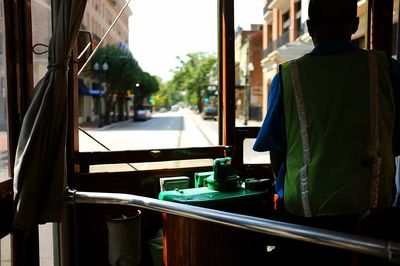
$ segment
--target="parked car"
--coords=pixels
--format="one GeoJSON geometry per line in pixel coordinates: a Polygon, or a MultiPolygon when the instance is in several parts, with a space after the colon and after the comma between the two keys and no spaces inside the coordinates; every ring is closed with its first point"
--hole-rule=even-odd
{"type": "Polygon", "coordinates": [[[141,109],[137,109],[134,115],[133,121],[145,121],[151,119],[152,115],[151,111],[149,109],[145,108],[139,108],[141,109]]]}
{"type": "Polygon", "coordinates": [[[201,115],[204,120],[210,119],[217,120],[218,115],[218,111],[217,107],[205,107],[202,112],[201,115]]]}
{"type": "Polygon", "coordinates": [[[157,110],[160,112],[166,112],[169,110],[167,108],[163,106],[164,107],[161,107],[157,110]]]}

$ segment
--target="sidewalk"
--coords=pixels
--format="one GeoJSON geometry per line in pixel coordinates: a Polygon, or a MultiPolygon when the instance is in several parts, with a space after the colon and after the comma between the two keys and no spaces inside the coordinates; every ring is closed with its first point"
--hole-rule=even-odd
{"type": "Polygon", "coordinates": [[[119,124],[122,123],[132,122],[132,118],[130,118],[126,120],[113,122],[107,125],[99,126],[99,125],[98,121],[84,122],[79,124],[79,127],[85,130],[94,130],[99,129],[97,130],[102,130],[114,127],[119,124]]]}
{"type": "MultiPolygon", "coordinates": [[[[40,266],[54,266],[53,251],[53,223],[48,223],[39,226],[39,254],[40,266]]],[[[0,246],[0,266],[11,266],[11,239],[9,235],[1,239],[0,246]]]]}

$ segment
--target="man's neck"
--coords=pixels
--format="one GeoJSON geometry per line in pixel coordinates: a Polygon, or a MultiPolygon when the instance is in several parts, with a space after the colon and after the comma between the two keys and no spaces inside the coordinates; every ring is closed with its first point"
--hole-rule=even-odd
{"type": "Polygon", "coordinates": [[[309,54],[314,55],[331,55],[340,53],[347,52],[355,48],[352,43],[348,40],[344,38],[338,37],[334,37],[336,38],[323,39],[319,40],[315,45],[313,51],[309,54]]]}

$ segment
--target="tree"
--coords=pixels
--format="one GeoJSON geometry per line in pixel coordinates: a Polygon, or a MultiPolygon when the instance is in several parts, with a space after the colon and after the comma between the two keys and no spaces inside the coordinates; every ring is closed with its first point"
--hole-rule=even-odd
{"type": "Polygon", "coordinates": [[[177,57],[180,64],[174,71],[174,75],[171,82],[169,84],[169,88],[174,91],[185,91],[185,102],[197,104],[198,109],[201,113],[203,107],[202,102],[203,97],[209,87],[212,80],[216,80],[217,66],[217,58],[215,55],[202,52],[198,52],[194,53],[188,53],[184,59],[177,57]]]}
{"type": "Polygon", "coordinates": [[[106,125],[110,122],[110,114],[112,109],[114,114],[117,113],[115,110],[116,105],[118,110],[118,121],[124,120],[124,109],[127,105],[126,101],[126,97],[129,91],[134,94],[134,105],[140,102],[140,105],[144,99],[159,90],[159,87],[157,79],[141,69],[138,63],[134,58],[130,51],[125,49],[121,49],[115,45],[107,45],[107,46],[99,48],[92,60],[93,67],[97,63],[102,65],[106,62],[108,66],[107,70],[99,69],[94,71],[94,75],[103,81],[105,85],[103,88],[105,92],[104,96],[105,100],[105,112],[104,116],[106,125]]]}
{"type": "Polygon", "coordinates": [[[152,76],[147,72],[142,72],[142,73],[138,80],[138,86],[136,86],[133,92],[134,94],[134,109],[135,111],[141,106],[145,104],[148,105],[149,103],[144,101],[147,99],[147,100],[154,94],[159,91],[159,83],[158,79],[154,76],[152,76]]]}
{"type": "Polygon", "coordinates": [[[121,49],[115,45],[108,45],[98,49],[92,60],[93,67],[96,63],[102,66],[106,63],[109,67],[105,70],[100,67],[95,68],[94,74],[103,85],[105,105],[104,120],[105,124],[110,124],[110,114],[112,110],[114,110],[113,114],[115,115],[115,106],[118,105],[118,120],[122,120],[124,118],[123,113],[126,95],[128,90],[131,90],[135,82],[141,75],[142,71],[137,62],[129,51],[121,49]]]}
{"type": "Polygon", "coordinates": [[[169,94],[168,89],[166,85],[166,83],[162,82],[161,78],[159,77],[154,77],[156,78],[159,85],[159,89],[157,93],[154,96],[154,105],[160,107],[162,106],[167,107],[165,106],[170,106],[170,103],[168,97],[169,94]]]}

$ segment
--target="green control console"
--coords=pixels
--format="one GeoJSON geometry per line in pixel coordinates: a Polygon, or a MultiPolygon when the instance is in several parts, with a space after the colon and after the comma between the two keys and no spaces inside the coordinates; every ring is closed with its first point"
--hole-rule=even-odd
{"type": "Polygon", "coordinates": [[[234,174],[230,167],[231,157],[215,159],[213,163],[213,171],[195,173],[194,177],[195,181],[195,188],[178,189],[160,192],[159,199],[169,201],[182,203],[197,206],[250,215],[260,216],[266,209],[266,205],[267,195],[269,191],[268,188],[270,184],[269,180],[246,179],[245,182],[241,182],[239,176],[234,174]]]}

